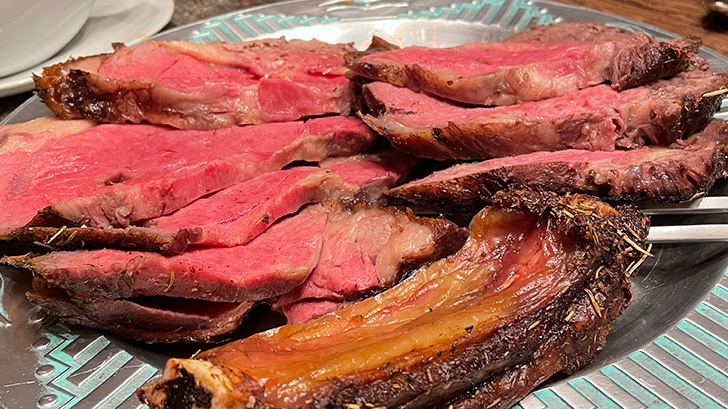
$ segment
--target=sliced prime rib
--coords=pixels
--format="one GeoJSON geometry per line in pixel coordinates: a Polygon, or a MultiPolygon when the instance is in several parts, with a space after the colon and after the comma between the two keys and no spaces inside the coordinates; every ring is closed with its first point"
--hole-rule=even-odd
{"type": "Polygon", "coordinates": [[[541,152],[474,163],[460,164],[389,190],[388,194],[428,208],[436,208],[451,214],[474,213],[491,201],[494,193],[507,187],[525,187],[562,193],[573,192],[587,193],[613,200],[638,200],[649,199],[660,202],[677,202],[686,201],[709,190],[717,178],[724,177],[728,156],[728,122],[715,118],[704,130],[685,141],[680,141],[670,147],[652,146],[626,151],[594,152],[574,149],[552,152],[541,152]]]}
{"type": "Polygon", "coordinates": [[[230,44],[220,43],[204,44],[176,41],[152,41],[129,47],[117,44],[114,53],[71,60],[44,68],[43,75],[34,77],[39,96],[54,113],[62,118],[87,118],[107,123],[146,122],[169,125],[184,129],[213,129],[245,124],[257,124],[274,121],[290,121],[305,117],[332,113],[348,115],[354,92],[345,76],[344,55],[355,50],[349,45],[297,40],[287,41],[281,38],[230,44]]]}
{"type": "Polygon", "coordinates": [[[121,337],[152,343],[185,341],[210,342],[230,333],[238,327],[252,306],[253,302],[225,303],[166,297],[139,297],[128,299],[117,299],[97,298],[91,301],[78,300],[71,297],[63,289],[48,285],[40,276],[33,279],[33,291],[28,294],[31,301],[63,318],[66,322],[104,330],[121,337]]]}
{"type": "Polygon", "coordinates": [[[634,148],[647,144],[669,145],[679,138],[686,137],[705,126],[720,105],[723,93],[709,94],[724,87],[728,82],[728,74],[713,74],[701,71],[695,71],[680,74],[668,80],[659,80],[648,85],[619,92],[605,85],[599,85],[547,100],[505,107],[477,108],[454,105],[440,99],[383,83],[372,83],[364,86],[365,97],[373,113],[363,116],[363,121],[388,139],[397,149],[416,156],[440,159],[484,159],[571,148],[589,150],[612,150],[616,148],[634,148]]]}
{"type": "Polygon", "coordinates": [[[673,75],[695,65],[707,68],[705,61],[696,55],[701,42],[695,38],[682,38],[665,42],[659,42],[641,32],[632,33],[591,23],[562,23],[538,28],[500,43],[474,43],[448,48],[433,48],[416,46],[375,53],[366,53],[349,65],[353,72],[361,76],[464,103],[484,105],[507,105],[556,97],[608,81],[615,90],[621,90],[673,75]]]}
{"type": "Polygon", "coordinates": [[[538,382],[561,370],[572,370],[588,362],[602,346],[612,321],[631,300],[630,285],[626,276],[628,266],[643,255],[632,247],[644,244],[649,221],[631,206],[612,207],[582,195],[560,197],[528,191],[501,195],[495,206],[485,209],[472,220],[469,239],[458,253],[421,269],[396,286],[380,294],[304,324],[291,324],[207,351],[192,359],[169,359],[161,378],[137,391],[141,400],[152,408],[231,407],[274,408],[340,408],[346,406],[427,408],[442,405],[479,385],[493,386],[525,365],[542,372],[537,382],[511,384],[508,396],[488,403],[492,407],[506,407],[525,395],[538,382]],[[560,344],[553,339],[579,340],[578,345],[560,344]],[[543,347],[561,359],[545,359],[543,347]],[[585,210],[571,214],[574,208],[585,210]]]}
{"type": "Polygon", "coordinates": [[[280,218],[295,213],[306,204],[337,200],[350,202],[381,203],[384,190],[403,182],[418,160],[390,149],[378,153],[325,159],[317,166],[301,166],[279,171],[265,173],[200,199],[169,215],[145,221],[141,225],[121,228],[71,227],[42,227],[32,226],[0,231],[0,241],[32,243],[47,249],[68,250],[83,248],[112,248],[161,252],[167,255],[180,254],[191,245],[237,246],[247,244],[280,218]]]}
{"type": "Polygon", "coordinates": [[[361,283],[372,279],[371,288],[361,288],[361,293],[380,289],[381,285],[393,282],[395,273],[416,267],[437,257],[452,253],[462,241],[463,231],[445,219],[418,218],[409,213],[403,218],[396,218],[397,212],[391,209],[386,211],[360,211],[335,203],[323,205],[310,205],[294,216],[284,218],[273,224],[263,233],[244,246],[228,247],[193,246],[180,255],[166,256],[156,253],[110,249],[51,252],[47,254],[3,257],[0,262],[29,270],[42,277],[49,285],[61,288],[76,300],[125,299],[141,296],[160,296],[186,298],[220,302],[258,301],[285,294],[302,284],[319,262],[324,239],[339,220],[351,216],[351,223],[356,223],[364,234],[357,237],[359,246],[368,250],[385,242],[395,247],[367,253],[379,258],[377,269],[373,271],[360,271],[353,267],[345,273],[362,275],[361,283]],[[375,273],[373,278],[365,274],[375,273]]]}
{"type": "Polygon", "coordinates": [[[0,261],[16,267],[28,269],[40,276],[51,286],[62,288],[74,299],[88,301],[99,299],[126,299],[142,296],[164,296],[222,302],[255,301],[285,293],[303,282],[317,263],[328,216],[322,208],[315,206],[303,210],[300,214],[281,220],[247,245],[228,248],[222,247],[201,247],[190,249],[182,254],[168,257],[155,253],[132,251],[128,252],[114,249],[82,250],[71,252],[58,251],[43,255],[7,256],[0,261]]]}
{"type": "Polygon", "coordinates": [[[306,280],[296,288],[278,298],[275,304],[286,316],[289,323],[305,322],[387,288],[391,287],[402,274],[430,262],[452,254],[462,246],[467,236],[467,232],[443,218],[417,218],[408,210],[404,211],[393,208],[372,208],[349,212],[337,212],[330,215],[318,263],[306,280]]]}
{"type": "MultiPolygon", "coordinates": [[[[33,151],[18,150],[0,154],[0,228],[10,229],[26,226],[60,227],[64,226],[125,227],[135,222],[168,214],[203,196],[263,173],[278,170],[295,160],[318,161],[332,155],[352,155],[368,148],[375,137],[370,130],[357,119],[339,117],[325,117],[303,122],[275,123],[222,129],[214,131],[190,131],[150,125],[99,125],[48,143],[34,142],[34,146],[43,146],[33,151]]],[[[45,140],[47,132],[25,134],[30,140],[45,140]]],[[[58,123],[58,128],[79,126],[70,120],[67,125],[58,123]]],[[[17,133],[23,131],[17,126],[10,131],[17,133]]],[[[9,128],[0,127],[0,135],[9,128]]]]}

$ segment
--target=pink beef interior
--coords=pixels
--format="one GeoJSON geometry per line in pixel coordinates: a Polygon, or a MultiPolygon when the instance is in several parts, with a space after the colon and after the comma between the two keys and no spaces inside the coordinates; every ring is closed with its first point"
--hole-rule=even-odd
{"type": "Polygon", "coordinates": [[[225,67],[217,67],[189,56],[158,46],[152,42],[148,42],[135,47],[125,48],[111,55],[100,64],[97,74],[103,77],[130,81],[146,79],[153,79],[171,88],[190,93],[200,92],[205,88],[205,82],[228,85],[232,91],[237,86],[246,86],[256,82],[255,76],[242,70],[225,67]]]}
{"type": "MultiPolygon", "coordinates": [[[[291,64],[285,64],[281,61],[260,61],[268,54],[241,53],[243,54],[230,53],[234,60],[224,61],[234,65],[225,65],[215,64],[204,60],[205,54],[193,55],[179,52],[174,48],[174,44],[148,42],[134,47],[121,49],[101,62],[97,74],[103,77],[128,81],[139,80],[155,80],[171,88],[189,93],[199,93],[211,85],[222,86],[228,96],[236,95],[246,88],[261,82],[273,82],[277,85],[266,84],[268,88],[277,89],[289,80],[301,83],[317,84],[332,87],[343,84],[348,80],[342,75],[327,75],[323,72],[316,72],[318,67],[329,73],[335,66],[343,67],[343,59],[341,55],[313,55],[319,64],[308,64],[291,68],[291,64]],[[275,82],[276,78],[287,80],[275,82]]],[[[297,88],[289,84],[285,89],[296,90],[297,88]]],[[[262,101],[270,98],[261,94],[262,101]]],[[[191,53],[198,50],[186,50],[191,53]]]]}
{"type": "MultiPolygon", "coordinates": [[[[365,126],[358,121],[339,117],[326,117],[306,122],[271,123],[257,126],[234,127],[211,131],[189,131],[149,125],[101,125],[61,139],[33,152],[17,151],[0,156],[3,165],[0,169],[0,226],[11,228],[23,226],[31,220],[36,212],[44,207],[80,197],[88,197],[127,186],[142,185],[146,182],[159,179],[190,166],[213,163],[227,158],[238,157],[237,166],[243,166],[247,162],[256,163],[269,157],[283,148],[295,143],[302,135],[325,131],[329,133],[353,131],[358,132],[365,126]],[[243,160],[242,156],[247,156],[249,160],[243,160]]],[[[182,190],[195,187],[187,184],[173,182],[170,188],[180,188],[179,196],[183,194],[182,190]]],[[[332,143],[345,145],[347,141],[334,139],[332,143]]]]}
{"type": "Polygon", "coordinates": [[[517,66],[537,63],[545,67],[553,66],[553,69],[564,69],[559,66],[568,64],[568,60],[576,58],[583,60],[590,57],[593,52],[593,46],[583,45],[528,43],[473,43],[450,48],[410,47],[373,54],[363,57],[361,61],[365,63],[376,63],[380,61],[392,61],[400,64],[417,65],[429,71],[444,73],[462,77],[485,74],[517,66]]]}
{"type": "Polygon", "coordinates": [[[607,106],[615,106],[636,99],[649,98],[650,90],[645,87],[635,88],[619,92],[606,85],[599,85],[547,100],[493,108],[474,108],[455,105],[440,99],[381,82],[375,82],[365,86],[375,99],[384,102],[388,108],[387,118],[393,122],[398,122],[414,128],[421,127],[444,126],[451,122],[475,121],[481,118],[484,120],[496,117],[508,118],[532,121],[553,119],[603,110],[607,106]]]}
{"type": "Polygon", "coordinates": [[[340,176],[344,182],[356,185],[361,186],[379,181],[387,181],[386,184],[391,186],[397,181],[402,178],[402,172],[392,164],[365,160],[342,160],[330,161],[322,163],[322,168],[330,170],[340,176]]]}
{"type": "Polygon", "coordinates": [[[100,296],[113,299],[140,296],[164,296],[202,299],[212,301],[232,302],[261,299],[284,292],[301,283],[315,266],[318,259],[323,234],[327,221],[327,214],[316,206],[305,210],[296,216],[282,220],[274,225],[248,245],[228,248],[220,247],[199,247],[177,256],[166,257],[159,254],[134,251],[130,252],[109,249],[88,251],[56,252],[32,258],[30,262],[33,268],[51,284],[64,288],[75,298],[86,299],[100,296]]]}
{"type": "MultiPolygon", "coordinates": [[[[220,224],[222,229],[227,224],[241,217],[251,214],[254,209],[277,197],[306,178],[317,173],[324,173],[317,167],[302,167],[286,170],[266,173],[254,178],[218,192],[208,197],[202,198],[168,216],[161,217],[150,222],[154,227],[163,228],[182,228],[212,224],[220,224]]],[[[295,201],[302,192],[297,191],[290,200],[295,201]]]]}

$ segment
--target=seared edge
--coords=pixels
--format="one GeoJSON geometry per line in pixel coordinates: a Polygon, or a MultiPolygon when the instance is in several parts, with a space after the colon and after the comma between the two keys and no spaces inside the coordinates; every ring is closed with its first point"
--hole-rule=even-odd
{"type": "Polygon", "coordinates": [[[421,206],[434,207],[448,214],[473,214],[485,205],[491,203],[494,193],[507,188],[530,188],[561,193],[586,193],[610,200],[636,201],[648,199],[660,202],[682,202],[707,192],[718,178],[722,178],[728,161],[728,147],[723,141],[728,135],[728,123],[716,119],[706,131],[715,129],[717,142],[710,156],[685,152],[692,160],[685,160],[684,156],[664,161],[643,161],[638,164],[628,164],[617,176],[621,183],[616,182],[611,175],[599,174],[587,163],[550,162],[514,165],[435,182],[418,184],[414,183],[391,189],[386,194],[421,206]],[[705,167],[706,172],[697,171],[696,167],[705,167]]]}
{"type": "Polygon", "coordinates": [[[559,135],[558,146],[552,146],[549,150],[567,149],[586,142],[584,136],[610,122],[616,127],[617,147],[636,148],[645,143],[668,145],[679,139],[685,138],[705,127],[720,108],[724,93],[711,93],[728,85],[728,73],[716,75],[715,84],[703,84],[684,92],[663,81],[652,84],[652,95],[649,102],[650,111],[649,118],[637,118],[640,123],[629,126],[625,122],[636,118],[622,118],[613,112],[586,113],[556,120],[495,122],[474,120],[450,123],[428,127],[412,127],[386,119],[387,106],[364,87],[363,95],[371,114],[359,113],[359,117],[372,129],[389,140],[395,148],[418,157],[445,160],[449,159],[478,160],[529,153],[534,151],[527,146],[509,142],[510,138],[523,139],[526,134],[536,139],[543,135],[559,135]],[[477,148],[470,147],[475,142],[479,143],[477,148]]]}
{"type": "MultiPolygon", "coordinates": [[[[576,292],[567,311],[552,303],[548,308],[553,308],[550,316],[544,317],[548,322],[539,322],[536,326],[544,326],[549,329],[545,331],[528,331],[529,336],[538,337],[543,344],[525,361],[494,376],[465,394],[445,404],[441,408],[456,409],[507,408],[519,401],[538,385],[557,372],[573,374],[591,361],[594,356],[606,345],[606,337],[611,329],[611,325],[628,305],[632,297],[629,281],[624,272],[624,266],[613,263],[600,270],[598,278],[588,280],[587,287],[594,297],[600,309],[598,314],[587,292],[576,292]],[[562,325],[561,321],[566,321],[571,314],[567,325],[562,325]]],[[[527,320],[533,323],[533,316],[527,320]]]]}
{"type": "MultiPolygon", "coordinates": [[[[33,278],[33,290],[27,294],[28,298],[42,307],[60,316],[65,322],[103,330],[120,337],[151,343],[188,341],[195,342],[212,342],[220,339],[237,329],[254,303],[242,302],[236,305],[224,304],[224,310],[208,315],[203,311],[188,313],[167,309],[159,304],[152,306],[141,303],[135,299],[117,299],[97,298],[91,301],[75,299],[63,290],[48,283],[40,275],[33,278]]],[[[170,304],[178,303],[189,304],[204,308],[216,308],[215,303],[196,300],[177,299],[169,299],[170,304]]]]}
{"type": "MultiPolygon", "coordinates": [[[[496,331],[492,336],[467,344],[453,345],[453,349],[427,361],[410,371],[390,372],[388,378],[375,380],[363,386],[357,376],[347,379],[337,379],[328,394],[315,407],[337,408],[352,403],[363,406],[384,404],[407,408],[423,408],[445,403],[441,398],[445,396],[456,396],[472,388],[478,380],[496,377],[511,368],[526,364],[551,334],[563,331],[563,327],[571,325],[565,319],[592,281],[599,292],[593,294],[600,309],[605,309],[611,301],[605,296],[616,294],[621,298],[614,316],[618,315],[631,298],[625,272],[630,264],[643,256],[623,239],[623,236],[643,247],[650,221],[630,205],[616,210],[603,203],[577,195],[560,198],[554,195],[519,190],[514,194],[499,194],[495,201],[497,205],[513,208],[525,208],[537,213],[550,212],[556,217],[555,223],[564,234],[585,241],[583,246],[571,255],[569,261],[574,269],[581,272],[581,281],[555,297],[549,306],[496,331]],[[614,280],[595,279],[595,272],[601,266],[614,271],[614,280]],[[618,292],[626,286],[626,293],[618,292]]],[[[583,345],[588,349],[577,351],[586,358],[579,362],[579,367],[589,361],[601,346],[596,338],[583,345]]],[[[555,366],[547,369],[552,374],[568,368],[555,366]]],[[[582,324],[587,327],[602,324],[593,321],[582,324]]],[[[609,328],[610,320],[602,331],[609,328]]],[[[388,368],[380,368],[385,374],[388,368]]],[[[529,388],[520,392],[526,394],[529,388]]]]}
{"type": "MultiPolygon", "coordinates": [[[[520,89],[523,85],[522,78],[529,78],[529,70],[539,70],[537,66],[528,65],[505,69],[491,73],[453,79],[447,79],[416,64],[408,64],[360,61],[362,57],[369,54],[365,52],[359,59],[349,59],[349,67],[353,73],[373,80],[382,81],[395,85],[465,103],[485,105],[509,105],[535,99],[526,97],[520,89]]],[[[665,42],[650,42],[625,48],[617,53],[611,61],[611,67],[606,74],[615,89],[621,90],[644,84],[662,77],[668,77],[693,67],[706,68],[704,60],[696,55],[701,44],[700,38],[691,37],[665,42]]],[[[561,95],[556,89],[549,92],[537,93],[541,99],[561,95]]]]}
{"type": "Polygon", "coordinates": [[[103,248],[137,249],[151,251],[156,251],[166,255],[180,254],[187,248],[189,243],[194,243],[200,232],[200,228],[193,228],[174,230],[143,228],[139,227],[115,228],[65,227],[35,227],[31,226],[5,231],[0,230],[0,241],[14,241],[32,244],[38,250],[67,250],[103,248]]]}
{"type": "MultiPolygon", "coordinates": [[[[581,272],[582,280],[556,296],[549,306],[496,331],[493,336],[470,343],[454,343],[453,348],[429,359],[408,371],[387,370],[386,365],[378,370],[385,378],[375,377],[362,384],[370,375],[364,374],[332,380],[326,391],[313,402],[312,407],[340,408],[344,405],[364,407],[386,402],[387,406],[429,407],[468,390],[484,379],[493,379],[509,369],[525,364],[543,345],[543,338],[559,332],[559,327],[569,326],[572,318],[588,327],[602,326],[601,322],[581,320],[582,315],[570,314],[569,309],[580,303],[586,288],[594,288],[592,308],[601,314],[604,308],[605,323],[617,315],[629,298],[625,272],[630,264],[643,255],[634,248],[645,242],[649,221],[632,207],[612,208],[601,202],[579,195],[562,197],[530,191],[519,191],[498,195],[496,201],[500,206],[516,209],[528,209],[536,213],[550,212],[559,231],[582,242],[581,250],[571,253],[569,262],[581,272]],[[605,286],[623,289],[616,304],[606,299],[616,292],[605,286]],[[616,270],[599,275],[605,269],[616,270]]],[[[234,369],[218,367],[207,361],[171,359],[164,373],[155,384],[140,389],[138,394],[146,404],[163,402],[163,408],[191,408],[195,401],[205,407],[225,408],[234,407],[235,402],[247,402],[246,407],[266,408],[266,404],[251,397],[247,400],[239,396],[229,375],[238,376],[234,369]]],[[[574,370],[588,360],[603,340],[595,339],[584,346],[589,349],[584,360],[578,360],[572,365],[557,365],[547,369],[552,373],[562,370],[574,370]]],[[[254,395],[262,393],[252,380],[242,380],[254,395]]]]}

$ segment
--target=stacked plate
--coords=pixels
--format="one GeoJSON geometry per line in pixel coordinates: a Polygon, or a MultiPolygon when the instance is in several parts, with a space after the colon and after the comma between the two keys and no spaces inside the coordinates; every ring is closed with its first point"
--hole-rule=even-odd
{"type": "Polygon", "coordinates": [[[0,97],[15,95],[33,89],[32,73],[41,73],[42,68],[74,57],[103,53],[112,51],[111,44],[117,42],[132,44],[143,40],[161,30],[169,21],[174,10],[174,0],[137,0],[115,1],[106,0],[86,1],[34,1],[28,8],[26,0],[17,1],[13,0],[3,4],[0,19],[0,31],[8,42],[3,45],[0,54],[7,53],[7,57],[3,56],[0,65],[0,97]],[[21,24],[23,17],[41,25],[43,29],[27,31],[27,24],[21,24]],[[32,33],[32,45],[28,46],[23,42],[24,32],[32,33]],[[51,23],[63,28],[62,33],[46,29],[51,23]],[[60,7],[64,16],[56,15],[47,7],[60,7]],[[44,21],[38,16],[46,16],[48,21],[44,21]],[[73,21],[77,21],[79,27],[73,27],[73,21]],[[51,34],[47,39],[37,37],[51,34]],[[25,26],[26,31],[20,31],[21,26],[25,26]],[[14,27],[18,28],[17,32],[11,31],[14,27]],[[18,15],[9,17],[14,12],[18,15]]]}

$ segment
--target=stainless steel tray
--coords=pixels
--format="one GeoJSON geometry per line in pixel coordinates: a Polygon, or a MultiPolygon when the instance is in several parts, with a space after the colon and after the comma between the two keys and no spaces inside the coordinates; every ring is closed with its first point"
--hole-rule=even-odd
{"type": "MultiPolygon", "coordinates": [[[[592,364],[574,376],[551,380],[520,402],[520,408],[552,408],[728,407],[728,244],[679,244],[655,246],[654,256],[633,279],[634,300],[608,338],[607,346],[592,364]]],[[[441,0],[306,0],[285,2],[241,11],[158,34],[157,39],[186,39],[199,42],[234,41],[263,36],[314,37],[328,42],[351,41],[362,47],[374,32],[402,45],[419,44],[446,46],[475,41],[495,41],[532,24],[565,21],[593,21],[630,30],[642,30],[659,38],[675,37],[666,31],[631,20],[583,8],[542,1],[506,0],[475,0],[469,3],[451,4],[441,0]]],[[[168,356],[189,356],[190,346],[149,346],[129,343],[80,327],[67,327],[28,302],[23,295],[30,287],[28,273],[0,266],[0,408],[142,408],[134,394],[136,388],[157,375],[168,356]]],[[[7,123],[21,122],[49,113],[35,97],[24,104],[6,119],[7,123]]],[[[728,59],[708,49],[702,51],[716,72],[728,71],[728,59]]],[[[728,222],[725,216],[686,217],[677,222],[728,222]]],[[[716,187],[713,193],[728,194],[728,183],[716,187]]],[[[717,116],[728,119],[728,103],[717,116]]]]}

